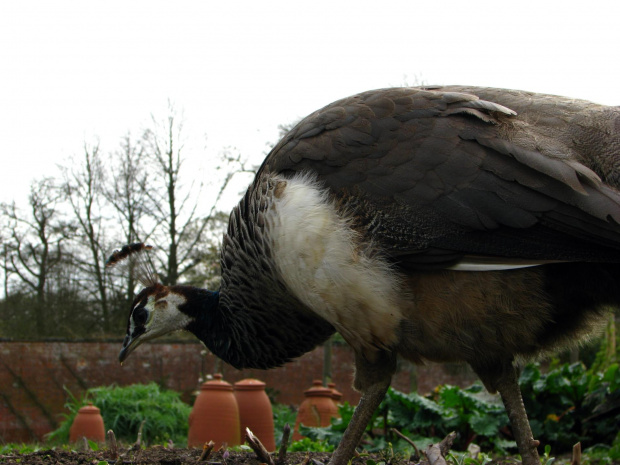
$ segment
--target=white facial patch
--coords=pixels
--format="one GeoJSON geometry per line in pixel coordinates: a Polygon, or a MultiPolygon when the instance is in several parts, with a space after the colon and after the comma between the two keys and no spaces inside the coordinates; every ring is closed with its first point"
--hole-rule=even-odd
{"type": "Polygon", "coordinates": [[[342,218],[319,184],[307,176],[299,176],[289,180],[281,195],[274,199],[273,207],[266,216],[266,225],[273,242],[275,263],[283,280],[296,297],[323,318],[330,322],[353,348],[372,351],[378,347],[386,348],[397,342],[397,330],[402,315],[398,302],[401,291],[396,274],[385,260],[370,254],[366,245],[360,243],[359,236],[351,229],[347,220],[342,218]]]}
{"type": "Polygon", "coordinates": [[[186,303],[186,299],[181,295],[170,292],[156,300],[154,296],[149,296],[145,307],[150,313],[150,318],[146,325],[146,331],[145,336],[148,335],[148,339],[156,337],[175,331],[183,329],[190,323],[191,317],[180,311],[178,307],[186,303]]]}

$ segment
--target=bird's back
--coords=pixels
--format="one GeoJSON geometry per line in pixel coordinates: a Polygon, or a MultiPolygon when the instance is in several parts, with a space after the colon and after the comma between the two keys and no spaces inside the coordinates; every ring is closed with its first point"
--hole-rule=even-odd
{"type": "Polygon", "coordinates": [[[499,103],[515,111],[519,117],[519,121],[507,135],[516,144],[534,150],[539,150],[546,155],[573,159],[583,164],[596,173],[607,184],[620,189],[620,106],[606,106],[583,100],[517,90],[458,86],[434,87],[436,91],[471,93],[482,99],[499,103]]]}
{"type": "Polygon", "coordinates": [[[497,89],[449,87],[438,90],[401,88],[370,91],[335,102],[308,116],[287,134],[268,156],[258,174],[312,172],[354,221],[354,226],[385,253],[404,266],[416,267],[453,265],[468,256],[475,262],[486,256],[489,261],[547,260],[569,260],[620,261],[620,113],[619,109],[566,98],[497,89]]]}
{"type": "MultiPolygon", "coordinates": [[[[529,356],[589,331],[603,305],[620,303],[617,283],[620,279],[620,193],[612,180],[617,178],[618,155],[608,151],[618,144],[616,109],[568,99],[495,90],[459,92],[403,88],[367,92],[333,103],[300,121],[268,155],[243,202],[232,213],[228,239],[223,242],[223,295],[252,297],[255,319],[265,327],[302,315],[337,329],[357,352],[369,358],[383,350],[395,350],[411,359],[466,360],[479,370],[520,354],[529,356]],[[260,241],[253,262],[267,261],[269,272],[256,279],[247,279],[248,249],[244,242],[260,241]],[[290,303],[276,311],[273,296],[279,293],[290,303]],[[565,292],[563,282],[585,283],[565,292]],[[592,262],[576,269],[571,263],[592,262]]],[[[283,359],[295,351],[295,333],[290,331],[286,347],[281,344],[283,359]]],[[[299,326],[294,330],[306,338],[306,350],[321,341],[299,326]]]]}

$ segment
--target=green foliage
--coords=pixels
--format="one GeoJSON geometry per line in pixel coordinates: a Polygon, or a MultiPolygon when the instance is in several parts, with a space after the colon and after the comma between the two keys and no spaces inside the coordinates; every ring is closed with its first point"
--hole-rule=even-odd
{"type": "Polygon", "coordinates": [[[335,446],[323,440],[314,440],[306,437],[298,441],[293,441],[290,445],[288,449],[289,452],[309,451],[312,452],[334,452],[335,446]]]}
{"type": "Polygon", "coordinates": [[[118,440],[132,443],[136,441],[138,431],[143,421],[142,440],[146,443],[164,443],[171,439],[174,443],[181,444],[186,443],[188,428],[188,419],[191,407],[181,401],[178,393],[167,390],[162,390],[154,382],[146,385],[136,384],[125,387],[114,386],[93,388],[88,390],[83,397],[79,399],[69,393],[69,400],[65,406],[69,411],[60,427],[49,435],[49,440],[56,443],[67,443],[69,439],[69,431],[78,409],[90,401],[100,409],[104,420],[105,428],[113,430],[118,440]]]}
{"type": "Polygon", "coordinates": [[[474,385],[464,390],[454,386],[445,386],[440,389],[437,401],[446,411],[444,415],[448,429],[445,434],[451,431],[460,431],[466,444],[475,439],[478,445],[501,451],[515,446],[515,444],[502,438],[499,431],[508,425],[508,418],[503,405],[495,400],[489,400],[482,386],[474,385]],[[446,413],[452,417],[446,418],[446,413]]]}
{"type": "Polygon", "coordinates": [[[280,444],[282,439],[283,429],[287,423],[293,429],[296,419],[296,413],[294,409],[287,405],[281,404],[273,404],[272,406],[274,422],[274,435],[276,444],[280,444]]]}
{"type": "Polygon", "coordinates": [[[577,442],[581,441],[584,448],[599,443],[611,444],[618,430],[617,413],[614,414],[612,403],[617,402],[620,397],[620,373],[618,364],[612,364],[603,372],[588,371],[581,363],[560,366],[543,375],[536,365],[527,365],[520,376],[520,383],[525,405],[529,415],[534,437],[552,446],[554,450],[567,451],[577,442]]]}
{"type": "Polygon", "coordinates": [[[465,452],[450,452],[447,457],[448,461],[446,462],[456,465],[485,465],[492,461],[492,457],[488,454],[482,452],[478,453],[476,457],[472,457],[469,453],[465,452]]]}
{"type": "Polygon", "coordinates": [[[542,465],[551,465],[555,461],[555,457],[551,457],[551,447],[548,443],[544,448],[544,453],[542,457],[540,459],[542,465]]]}
{"type": "Polygon", "coordinates": [[[482,448],[501,451],[515,446],[513,442],[506,439],[499,431],[509,423],[503,406],[493,398],[489,397],[480,385],[474,385],[464,389],[454,386],[447,385],[438,388],[431,396],[423,397],[415,393],[407,394],[390,389],[381,405],[389,411],[388,420],[391,426],[410,436],[415,435],[437,440],[456,430],[459,435],[454,448],[462,450],[474,439],[482,448]]]}
{"type": "Polygon", "coordinates": [[[603,465],[604,464],[611,464],[612,462],[617,463],[620,459],[620,430],[616,436],[611,446],[602,444],[598,444],[584,451],[584,453],[588,458],[590,463],[603,465]]]}
{"type": "Polygon", "coordinates": [[[40,445],[36,444],[28,444],[20,443],[22,444],[12,443],[8,443],[0,445],[0,455],[25,454],[33,453],[41,450],[40,445]]]}
{"type": "Polygon", "coordinates": [[[378,455],[377,460],[370,458],[365,461],[366,465],[390,465],[396,463],[411,462],[405,454],[399,452],[395,452],[392,444],[388,442],[382,449],[377,451],[376,454],[378,455]]]}
{"type": "Polygon", "coordinates": [[[613,443],[609,451],[609,457],[614,460],[620,460],[620,431],[619,431],[615,438],[613,443]]]}
{"type": "MultiPolygon", "coordinates": [[[[614,439],[618,433],[617,418],[617,404],[620,399],[620,370],[617,364],[610,364],[604,372],[587,371],[582,364],[560,365],[546,374],[542,374],[536,365],[527,365],[519,380],[535,438],[560,453],[568,452],[580,440],[585,448],[600,443],[609,456],[620,453],[620,439],[614,439]]],[[[464,450],[470,442],[474,442],[484,450],[504,453],[516,450],[516,443],[507,435],[509,423],[504,407],[497,397],[492,397],[478,384],[464,389],[447,385],[438,388],[430,396],[421,396],[416,393],[404,393],[390,388],[384,400],[373,416],[367,430],[367,439],[372,443],[366,448],[370,451],[381,451],[391,447],[401,453],[413,453],[412,447],[405,441],[392,434],[391,428],[396,428],[412,440],[422,449],[432,442],[437,442],[453,430],[459,433],[453,449],[464,450]]],[[[327,428],[300,427],[300,432],[311,440],[334,446],[338,444],[351,418],[354,408],[346,403],[339,408],[341,418],[333,419],[327,428]]]]}
{"type": "MultiPolygon", "coordinates": [[[[388,449],[410,455],[414,453],[413,446],[392,433],[390,428],[396,428],[415,442],[418,447],[423,449],[433,442],[437,442],[451,431],[460,431],[460,438],[455,447],[464,449],[469,442],[475,439],[478,444],[494,450],[503,451],[509,447],[514,447],[514,442],[510,441],[502,436],[499,430],[509,423],[502,405],[485,399],[483,395],[481,386],[474,385],[466,389],[450,386],[442,386],[433,395],[426,397],[413,393],[405,394],[390,387],[385,398],[370,422],[367,433],[372,444],[367,447],[368,451],[380,452],[388,449]],[[376,434],[382,430],[385,434],[376,434]]],[[[312,440],[334,446],[338,444],[353,414],[354,408],[347,403],[339,407],[340,418],[332,419],[330,427],[318,428],[301,427],[299,432],[312,440]]]]}
{"type": "MultiPolygon", "coordinates": [[[[332,418],[331,423],[329,427],[309,427],[302,425],[299,426],[299,433],[311,440],[322,444],[326,444],[334,448],[338,445],[350,421],[355,408],[355,407],[346,402],[339,406],[339,410],[340,418],[332,418]]],[[[369,423],[373,424],[373,420],[369,423]]]]}
{"type": "Polygon", "coordinates": [[[594,372],[600,372],[604,371],[612,364],[620,362],[620,331],[617,330],[614,313],[610,312],[604,334],[601,340],[598,352],[596,354],[590,370],[594,372]]]}
{"type": "MultiPolygon", "coordinates": [[[[66,387],[64,387],[66,393],[68,394],[68,399],[64,407],[70,412],[67,414],[62,414],[65,418],[57,429],[48,434],[47,437],[48,441],[59,444],[65,444],[69,442],[69,436],[70,428],[77,413],[80,408],[89,402],[89,398],[88,391],[80,398],[75,397],[66,387]]],[[[104,422],[104,426],[106,426],[105,421],[104,422]]]]}

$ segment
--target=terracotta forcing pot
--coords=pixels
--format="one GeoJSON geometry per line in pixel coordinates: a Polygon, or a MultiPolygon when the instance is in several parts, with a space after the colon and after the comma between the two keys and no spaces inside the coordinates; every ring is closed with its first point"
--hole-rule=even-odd
{"type": "Polygon", "coordinates": [[[338,405],[342,399],[343,395],[341,392],[336,389],[336,384],[332,382],[330,382],[329,384],[328,382],[328,387],[332,392],[332,398],[335,404],[338,405]]]}
{"type": "Polygon", "coordinates": [[[234,394],[232,385],[222,380],[222,374],[215,374],[212,380],[202,384],[189,418],[188,447],[202,447],[204,443],[211,440],[215,442],[216,450],[225,443],[229,446],[240,445],[239,408],[234,394]]]}
{"type": "Polygon", "coordinates": [[[329,426],[331,418],[339,416],[338,409],[332,398],[332,390],[322,386],[322,380],[315,380],[312,387],[304,392],[305,399],[300,406],[298,412],[293,436],[293,440],[299,440],[304,437],[299,432],[299,424],[306,426],[329,426]]]}
{"type": "Polygon", "coordinates": [[[89,405],[80,408],[74,420],[70,429],[70,442],[75,442],[79,440],[83,437],[98,442],[105,442],[105,431],[103,419],[100,413],[100,409],[89,403],[89,405]]]}
{"type": "Polygon", "coordinates": [[[275,451],[276,448],[274,434],[274,427],[272,405],[265,391],[265,383],[255,379],[245,379],[234,384],[234,393],[239,407],[240,425],[240,437],[243,443],[245,436],[245,430],[247,426],[260,440],[268,451],[275,451]]]}

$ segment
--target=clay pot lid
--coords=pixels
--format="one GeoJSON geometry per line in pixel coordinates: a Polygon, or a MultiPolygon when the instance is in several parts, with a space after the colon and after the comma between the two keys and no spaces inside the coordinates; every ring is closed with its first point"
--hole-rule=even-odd
{"type": "Polygon", "coordinates": [[[249,378],[236,382],[233,387],[237,390],[263,390],[267,384],[257,379],[253,379],[249,378]]]}
{"type": "Polygon", "coordinates": [[[217,373],[213,375],[213,380],[203,383],[200,388],[202,390],[226,390],[231,391],[233,390],[233,386],[227,382],[223,380],[222,374],[217,373]]]}
{"type": "Polygon", "coordinates": [[[322,386],[322,380],[313,380],[313,386],[305,391],[304,392],[305,397],[331,397],[332,393],[331,389],[322,386]]]}
{"type": "Polygon", "coordinates": [[[332,396],[334,399],[335,400],[340,400],[343,396],[343,394],[335,388],[336,384],[332,382],[333,383],[328,383],[328,387],[331,391],[332,392],[332,396]]]}
{"type": "Polygon", "coordinates": [[[82,407],[78,410],[78,413],[85,414],[100,414],[100,409],[95,406],[91,403],[87,405],[82,407]]]}

